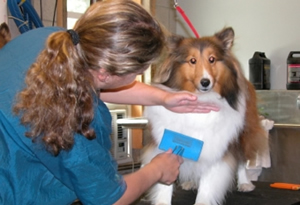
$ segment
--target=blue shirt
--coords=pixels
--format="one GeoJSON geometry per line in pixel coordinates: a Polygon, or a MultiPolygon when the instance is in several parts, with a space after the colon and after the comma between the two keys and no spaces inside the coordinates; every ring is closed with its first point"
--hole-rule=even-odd
{"type": "Polygon", "coordinates": [[[26,127],[20,124],[20,118],[12,113],[12,109],[16,94],[24,87],[24,78],[29,67],[35,60],[39,53],[44,47],[46,38],[53,32],[61,30],[63,28],[51,27],[42,27],[22,34],[10,42],[0,50],[0,204],[10,205],[31,204],[56,205],[71,204],[75,199],[79,199],[84,204],[110,205],[114,203],[122,196],[126,189],[126,184],[122,177],[117,171],[117,165],[110,153],[111,144],[109,136],[111,132],[111,117],[108,109],[104,103],[97,97],[94,98],[94,119],[90,126],[96,131],[96,139],[92,140],[88,140],[83,136],[79,134],[74,134],[74,147],[69,151],[61,151],[59,155],[55,157],[50,153],[44,150],[40,144],[32,143],[30,138],[25,137],[26,127]]]}

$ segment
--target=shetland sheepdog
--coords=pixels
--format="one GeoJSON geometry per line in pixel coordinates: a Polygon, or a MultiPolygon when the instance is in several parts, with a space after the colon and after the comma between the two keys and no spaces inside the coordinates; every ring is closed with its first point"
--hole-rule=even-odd
{"type": "Polygon", "coordinates": [[[5,22],[1,24],[0,27],[0,49],[8,42],[10,41],[11,37],[10,31],[8,26],[5,22]]]}
{"type": "MultiPolygon", "coordinates": [[[[148,118],[153,142],[148,145],[142,157],[142,164],[148,164],[153,157],[162,152],[158,147],[163,135],[164,130],[168,129],[204,141],[203,148],[197,162],[185,158],[180,168],[180,172],[177,182],[185,189],[197,189],[196,205],[215,205],[223,203],[227,192],[232,189],[237,180],[237,189],[244,192],[252,191],[255,187],[247,177],[245,164],[249,160],[255,160],[257,154],[263,151],[268,145],[264,130],[260,123],[259,115],[257,111],[255,90],[249,81],[244,77],[239,63],[231,51],[234,39],[234,32],[232,28],[227,27],[212,36],[197,38],[186,38],[178,36],[170,36],[166,58],[156,72],[154,79],[154,84],[163,89],[173,92],[188,91],[198,96],[199,101],[216,105],[221,110],[204,114],[189,113],[181,114],[172,112],[161,106],[153,106],[145,107],[144,116],[148,118]]],[[[174,187],[158,183],[149,192],[149,198],[154,205],[170,205],[174,187]]]]}

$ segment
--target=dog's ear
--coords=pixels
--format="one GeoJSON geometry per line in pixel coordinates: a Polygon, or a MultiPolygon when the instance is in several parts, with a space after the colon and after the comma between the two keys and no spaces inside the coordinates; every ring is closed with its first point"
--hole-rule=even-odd
{"type": "Polygon", "coordinates": [[[227,50],[230,50],[232,48],[234,40],[234,30],[230,27],[226,27],[228,28],[225,28],[221,31],[215,34],[215,38],[216,37],[223,43],[223,47],[227,50]]]}
{"type": "Polygon", "coordinates": [[[173,36],[169,36],[167,39],[167,45],[169,49],[169,53],[176,51],[176,50],[179,46],[179,45],[184,38],[184,37],[177,35],[171,35],[173,36]]]}
{"type": "Polygon", "coordinates": [[[155,83],[165,83],[169,78],[173,68],[174,68],[174,65],[173,65],[176,60],[177,52],[178,49],[180,44],[184,38],[184,37],[176,35],[171,35],[166,38],[167,45],[167,49],[165,54],[163,55],[162,60],[160,64],[156,66],[156,69],[153,81],[155,83]]]}
{"type": "Polygon", "coordinates": [[[171,58],[166,57],[161,63],[156,65],[155,67],[155,71],[154,78],[151,80],[155,83],[161,84],[165,82],[169,79],[171,71],[172,71],[172,66],[169,65],[173,62],[169,59],[171,58]]]}
{"type": "Polygon", "coordinates": [[[9,40],[10,42],[11,36],[10,31],[8,26],[5,22],[1,24],[0,27],[0,48],[4,46],[9,40]]]}

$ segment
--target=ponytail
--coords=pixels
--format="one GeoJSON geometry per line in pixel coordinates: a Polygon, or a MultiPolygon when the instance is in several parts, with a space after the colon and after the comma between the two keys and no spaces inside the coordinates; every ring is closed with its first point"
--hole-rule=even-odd
{"type": "Polygon", "coordinates": [[[42,139],[46,145],[48,149],[56,155],[63,149],[67,150],[71,148],[74,142],[73,136],[75,132],[79,133],[90,139],[96,138],[93,130],[88,127],[93,118],[92,77],[77,53],[77,49],[72,41],[72,37],[68,32],[62,31],[51,34],[47,40],[45,49],[42,51],[37,60],[29,69],[25,81],[27,87],[17,96],[17,103],[14,108],[15,113],[22,114],[21,121],[24,125],[28,125],[31,129],[25,135],[33,140],[42,139]]]}

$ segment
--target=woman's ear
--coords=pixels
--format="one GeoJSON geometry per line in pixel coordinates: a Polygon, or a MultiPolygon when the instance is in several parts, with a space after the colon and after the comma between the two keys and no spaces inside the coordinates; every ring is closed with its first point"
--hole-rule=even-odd
{"type": "Polygon", "coordinates": [[[89,72],[92,74],[95,88],[98,89],[102,88],[103,86],[107,84],[109,77],[110,79],[110,74],[104,69],[102,68],[98,70],[95,70],[89,69],[89,72]]]}
{"type": "Polygon", "coordinates": [[[97,78],[102,82],[107,82],[105,81],[109,78],[110,74],[103,68],[100,68],[98,72],[97,73],[97,78]]]}

